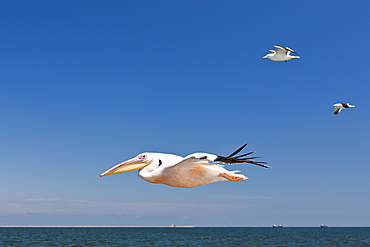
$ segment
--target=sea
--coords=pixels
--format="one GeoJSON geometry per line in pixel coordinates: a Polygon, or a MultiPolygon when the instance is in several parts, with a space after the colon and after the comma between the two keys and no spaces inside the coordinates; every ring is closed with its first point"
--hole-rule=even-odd
{"type": "Polygon", "coordinates": [[[370,227],[283,227],[279,228],[267,227],[0,227],[0,246],[116,246],[213,246],[306,246],[370,246],[370,227]]]}

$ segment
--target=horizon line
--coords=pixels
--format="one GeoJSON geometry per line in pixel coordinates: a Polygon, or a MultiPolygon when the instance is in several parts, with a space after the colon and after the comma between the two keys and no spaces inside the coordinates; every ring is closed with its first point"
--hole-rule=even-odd
{"type": "MultiPolygon", "coordinates": [[[[241,227],[239,228],[246,227],[251,227],[272,228],[273,225],[269,226],[176,226],[178,225],[171,226],[165,225],[167,226],[75,226],[77,225],[71,226],[63,226],[43,225],[39,225],[34,226],[26,225],[18,225],[14,226],[10,225],[2,225],[4,226],[0,226],[1,227],[8,228],[15,227],[13,228],[22,227],[35,228],[39,227],[60,228],[73,228],[71,227],[78,228],[82,228],[83,227],[88,228],[92,228],[96,227],[101,228],[107,227],[106,228],[120,227],[125,228],[137,228],[144,227],[169,228],[188,228],[215,227],[241,227]]],[[[284,226],[280,228],[299,227],[315,227],[320,228],[320,225],[316,226],[291,226],[287,225],[289,226],[284,226]]],[[[332,227],[370,227],[370,226],[337,226],[333,225],[335,226],[328,226],[329,228],[332,227]]]]}

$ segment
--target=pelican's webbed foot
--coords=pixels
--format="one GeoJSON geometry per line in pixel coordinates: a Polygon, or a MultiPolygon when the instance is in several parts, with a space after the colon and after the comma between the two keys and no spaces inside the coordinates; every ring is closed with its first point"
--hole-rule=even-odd
{"type": "Polygon", "coordinates": [[[242,177],[243,176],[238,176],[232,175],[225,173],[219,173],[218,176],[221,177],[222,177],[230,181],[239,181],[248,180],[249,178],[244,176],[242,177]]]}

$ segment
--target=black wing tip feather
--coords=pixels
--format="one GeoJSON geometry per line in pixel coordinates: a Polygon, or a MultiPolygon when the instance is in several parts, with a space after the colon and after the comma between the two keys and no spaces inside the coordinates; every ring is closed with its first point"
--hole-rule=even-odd
{"type": "Polygon", "coordinates": [[[248,143],[245,144],[237,150],[228,156],[226,157],[230,158],[238,153],[243,149],[244,149],[244,148],[247,144],[248,143]]]}
{"type": "Polygon", "coordinates": [[[263,165],[268,163],[266,162],[258,162],[251,159],[262,158],[260,157],[254,157],[240,158],[255,153],[255,151],[244,154],[234,157],[235,155],[242,151],[247,144],[247,143],[241,147],[230,155],[226,157],[222,156],[216,156],[218,157],[214,160],[220,162],[229,164],[242,163],[248,163],[260,166],[267,168],[271,168],[269,165],[263,165]]]}
{"type": "Polygon", "coordinates": [[[291,52],[297,55],[298,55],[300,54],[294,51],[292,49],[291,52]]]}
{"type": "Polygon", "coordinates": [[[283,47],[284,49],[293,53],[299,55],[299,54],[290,48],[288,47],[283,47]]]}

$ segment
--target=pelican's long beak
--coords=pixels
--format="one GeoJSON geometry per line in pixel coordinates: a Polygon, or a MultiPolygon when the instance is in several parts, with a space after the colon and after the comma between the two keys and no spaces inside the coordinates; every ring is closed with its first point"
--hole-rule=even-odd
{"type": "Polygon", "coordinates": [[[148,161],[142,160],[137,158],[133,158],[133,159],[128,160],[117,165],[111,168],[100,175],[100,177],[105,176],[131,171],[141,169],[150,164],[151,162],[148,163],[148,161]]]}

